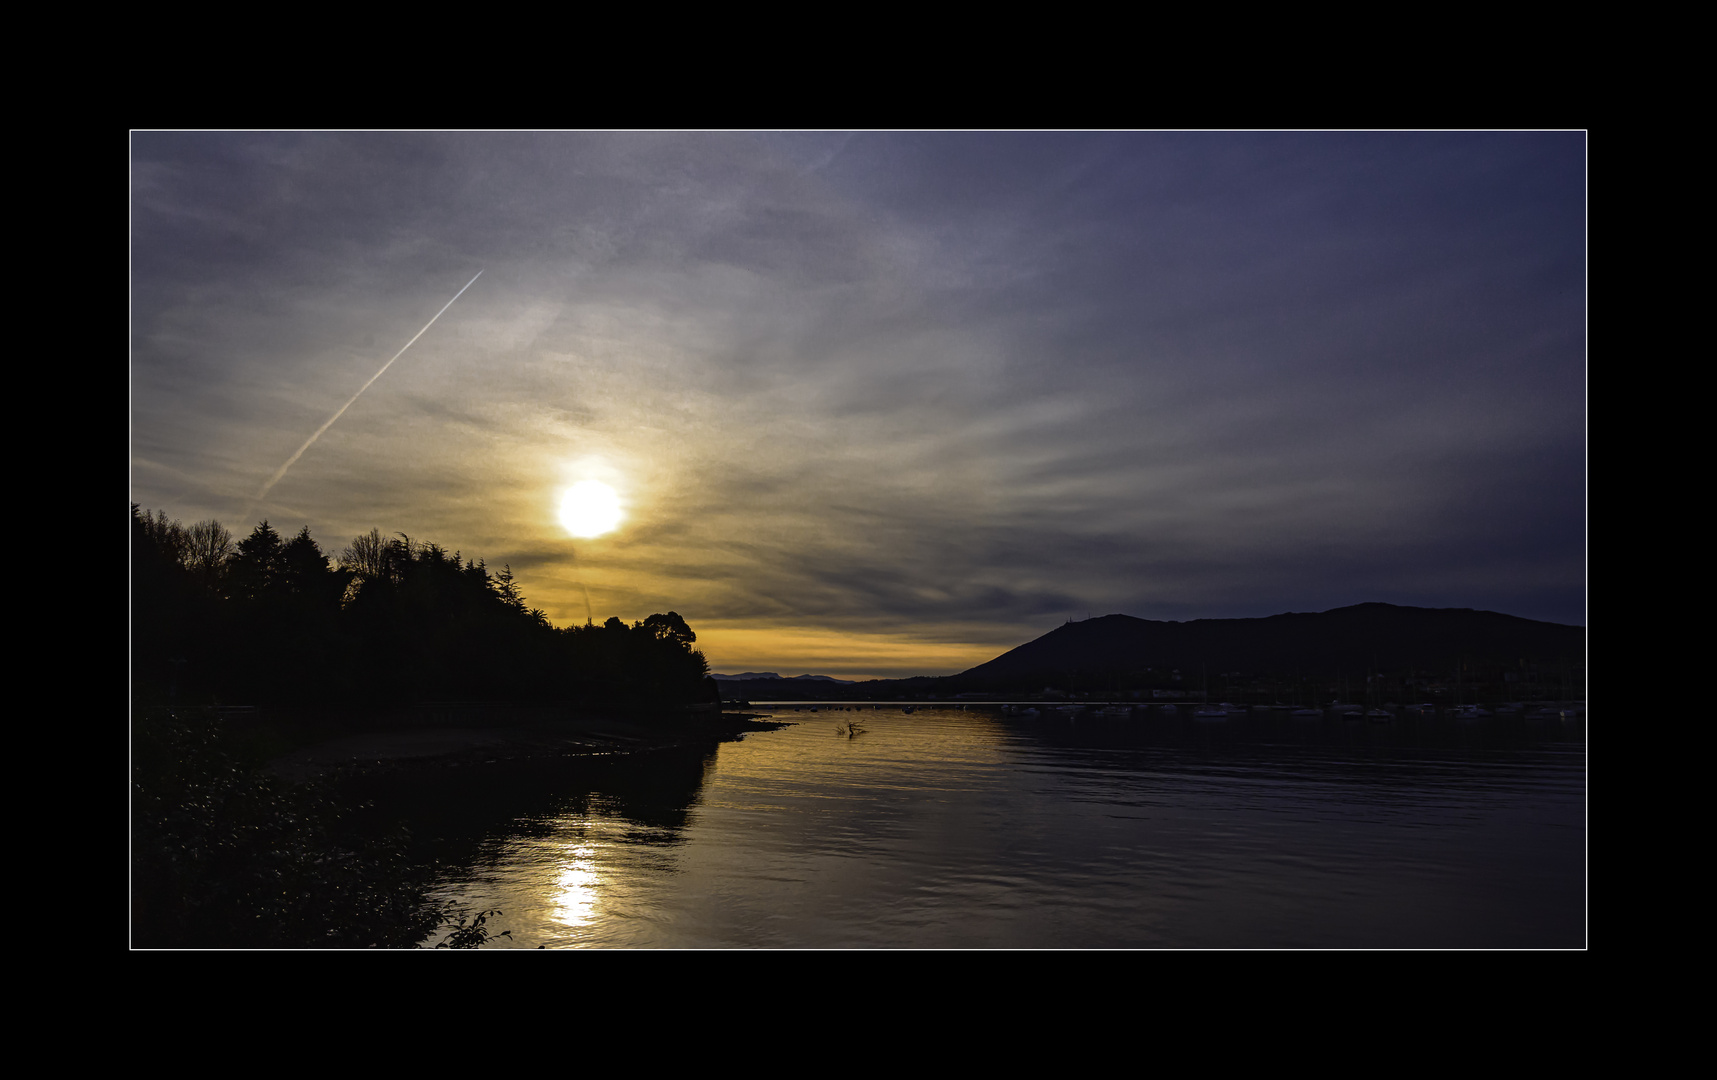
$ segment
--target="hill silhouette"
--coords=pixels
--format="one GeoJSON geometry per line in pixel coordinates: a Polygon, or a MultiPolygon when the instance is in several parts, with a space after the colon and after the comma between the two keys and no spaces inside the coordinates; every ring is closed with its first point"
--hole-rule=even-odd
{"type": "Polygon", "coordinates": [[[1224,671],[1250,675],[1361,676],[1369,671],[1450,672],[1463,665],[1473,672],[1583,664],[1586,629],[1470,609],[1433,609],[1366,603],[1319,613],[1287,613],[1263,618],[1157,621],[1116,614],[1067,624],[987,662],[940,681],[955,690],[1011,690],[1082,684],[1087,687],[1153,684],[1178,669],[1187,680],[1224,671]]]}
{"type": "Polygon", "coordinates": [[[1391,692],[1411,693],[1432,683],[1502,694],[1571,690],[1584,683],[1586,628],[1469,609],[1433,609],[1366,603],[1319,613],[1287,613],[1263,618],[1157,621],[1116,614],[1067,624],[959,674],[843,684],[811,680],[731,679],[720,684],[724,698],[833,700],[943,697],[958,694],[1036,693],[1046,689],[1076,693],[1134,692],[1155,688],[1199,692],[1208,677],[1213,691],[1256,694],[1323,693],[1347,680],[1391,692]]]}

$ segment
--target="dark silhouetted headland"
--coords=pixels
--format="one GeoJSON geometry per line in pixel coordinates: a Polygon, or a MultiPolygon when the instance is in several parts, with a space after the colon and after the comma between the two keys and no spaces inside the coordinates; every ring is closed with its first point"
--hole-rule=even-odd
{"type": "Polygon", "coordinates": [[[1567,695],[1583,684],[1586,629],[1469,609],[1432,609],[1368,603],[1317,613],[1288,613],[1263,618],[1157,621],[1116,614],[1063,625],[988,662],[949,677],[875,681],[840,687],[755,681],[722,684],[723,695],[753,697],[945,697],[960,694],[1032,694],[1048,689],[1061,693],[1129,695],[1147,691],[1202,692],[1206,683],[1237,694],[1244,687],[1262,696],[1320,695],[1344,681],[1363,688],[1368,678],[1402,694],[1435,684],[1501,693],[1505,687],[1558,687],[1567,695]]]}
{"type": "Polygon", "coordinates": [[[483,561],[402,535],[384,539],[378,529],[354,539],[333,564],[306,528],[288,540],[263,521],[238,543],[215,521],[188,527],[132,506],[132,692],[139,705],[362,706],[370,711],[424,702],[468,702],[670,709],[715,699],[694,631],[677,612],[657,613],[629,625],[614,617],[602,624],[556,628],[526,601],[508,567],[492,573],[483,561]]]}
{"type": "Polygon", "coordinates": [[[1317,613],[1288,613],[1264,618],[1155,621],[1117,614],[1066,624],[1037,639],[944,681],[973,689],[1030,688],[1074,682],[1091,689],[1161,681],[1162,674],[1237,673],[1266,678],[1295,676],[1364,678],[1368,672],[1447,674],[1463,663],[1475,671],[1496,668],[1536,670],[1535,664],[1581,661],[1585,647],[1585,629],[1469,609],[1432,609],[1368,603],[1317,613]]]}
{"type": "MultiPolygon", "coordinates": [[[[338,789],[355,771],[426,759],[444,766],[466,759],[573,757],[635,749],[713,745],[745,721],[721,716],[695,633],[673,610],[640,620],[556,629],[525,601],[511,573],[407,537],[358,536],[333,565],[306,528],[286,539],[263,521],[238,543],[217,521],[185,525],[131,506],[132,818],[132,944],[144,947],[407,947],[454,914],[428,897],[433,855],[405,827],[338,789]]],[[[443,800],[454,815],[476,812],[474,804],[449,796],[443,800]]],[[[452,943],[479,944],[484,935],[469,932],[452,943]]]]}

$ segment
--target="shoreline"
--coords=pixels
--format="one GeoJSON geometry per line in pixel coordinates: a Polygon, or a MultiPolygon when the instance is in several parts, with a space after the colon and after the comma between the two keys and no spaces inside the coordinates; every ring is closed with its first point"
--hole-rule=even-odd
{"type": "Polygon", "coordinates": [[[748,713],[696,710],[586,715],[481,726],[389,723],[390,716],[347,710],[246,711],[235,726],[212,709],[161,710],[133,718],[131,946],[149,949],[224,948],[248,949],[413,948],[447,919],[468,914],[434,898],[436,874],[487,829],[495,802],[513,800],[523,772],[553,774],[620,768],[630,760],[643,775],[678,784],[687,752],[699,757],[750,732],[789,726],[748,713]],[[469,768],[511,762],[517,769],[469,768]]]}
{"type": "Polygon", "coordinates": [[[733,741],[752,731],[779,730],[786,722],[762,720],[762,713],[724,712],[713,715],[658,716],[643,721],[601,716],[509,726],[424,727],[359,732],[328,739],[269,758],[262,767],[267,773],[294,784],[345,774],[406,767],[441,767],[491,761],[573,756],[590,757],[632,753],[698,743],[733,741]]]}

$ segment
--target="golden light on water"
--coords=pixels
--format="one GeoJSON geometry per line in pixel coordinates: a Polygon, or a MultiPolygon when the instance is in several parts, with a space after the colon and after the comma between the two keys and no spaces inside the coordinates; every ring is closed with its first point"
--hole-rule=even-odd
{"type": "Polygon", "coordinates": [[[594,866],[594,847],[583,845],[567,851],[567,862],[561,867],[553,894],[553,900],[560,921],[565,927],[580,928],[594,921],[597,904],[597,888],[600,882],[594,866]]]}
{"type": "Polygon", "coordinates": [[[559,508],[559,521],[570,535],[582,538],[590,538],[602,535],[615,529],[623,518],[618,494],[612,487],[599,481],[584,480],[576,483],[563,494],[559,508]]]}

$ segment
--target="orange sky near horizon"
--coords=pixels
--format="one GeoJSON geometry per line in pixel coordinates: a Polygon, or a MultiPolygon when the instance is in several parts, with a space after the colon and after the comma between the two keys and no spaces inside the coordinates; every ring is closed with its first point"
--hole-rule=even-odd
{"type": "Polygon", "coordinates": [[[694,624],[698,647],[704,651],[714,673],[772,672],[789,678],[806,674],[825,675],[852,681],[899,677],[902,671],[952,675],[988,661],[1029,639],[998,643],[934,640],[919,633],[845,632],[802,626],[759,627],[712,624],[701,628],[694,624]]]}

